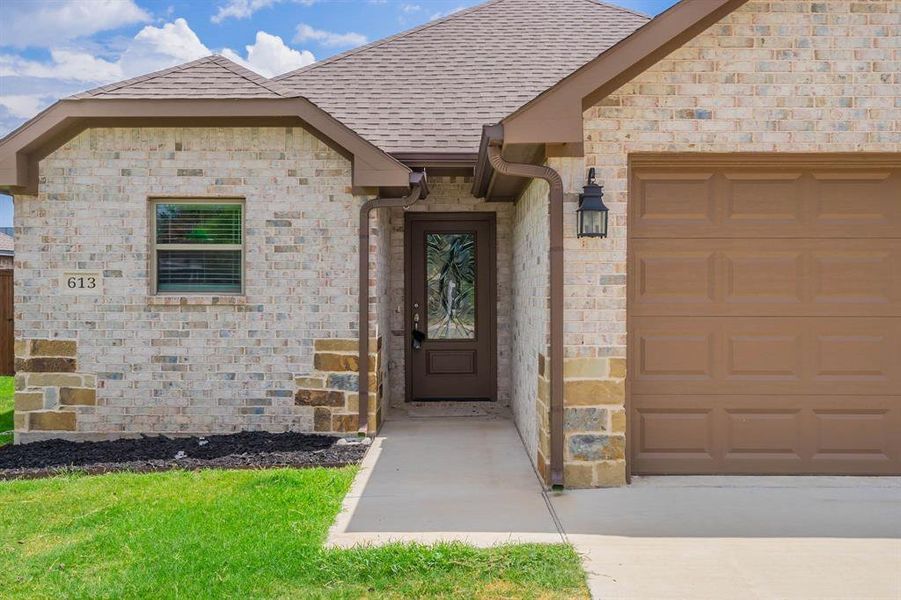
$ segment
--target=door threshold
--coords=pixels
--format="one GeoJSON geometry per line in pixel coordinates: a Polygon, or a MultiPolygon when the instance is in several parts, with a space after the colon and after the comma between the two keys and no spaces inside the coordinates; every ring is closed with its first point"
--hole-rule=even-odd
{"type": "Polygon", "coordinates": [[[441,402],[431,401],[427,402],[407,402],[402,407],[398,407],[398,412],[404,412],[407,417],[415,419],[442,418],[470,418],[509,417],[509,409],[494,402],[469,402],[463,401],[441,402]]]}

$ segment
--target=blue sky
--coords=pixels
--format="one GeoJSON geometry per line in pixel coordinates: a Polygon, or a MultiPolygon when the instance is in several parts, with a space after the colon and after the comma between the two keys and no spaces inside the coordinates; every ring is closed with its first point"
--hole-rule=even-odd
{"type": "MultiPolygon", "coordinates": [[[[0,137],[59,98],[86,89],[185,62],[216,51],[264,75],[273,76],[477,4],[480,0],[0,0],[0,15],[4,24],[0,31],[0,137]]],[[[674,4],[676,0],[611,0],[615,3],[654,16],[674,4]]],[[[0,195],[0,226],[12,226],[12,203],[9,197],[0,195]]]]}

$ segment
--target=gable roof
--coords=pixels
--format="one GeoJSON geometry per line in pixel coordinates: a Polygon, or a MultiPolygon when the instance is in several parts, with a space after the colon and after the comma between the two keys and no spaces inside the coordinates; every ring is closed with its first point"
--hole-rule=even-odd
{"type": "Polygon", "coordinates": [[[410,169],[380,149],[307,99],[283,90],[278,84],[246,69],[221,56],[210,56],[184,64],[98,88],[60,100],[0,140],[0,191],[37,193],[39,160],[85,128],[98,124],[109,126],[134,126],[161,123],[177,126],[204,122],[218,125],[240,123],[267,124],[302,124],[353,158],[353,186],[385,188],[391,190],[403,189],[409,186],[410,169]]]}
{"type": "Polygon", "coordinates": [[[505,138],[508,143],[580,143],[582,139],[582,112],[617,89],[721,19],[749,0],[682,0],[606,51],[582,65],[555,85],[548,88],[503,119],[505,138]]]}
{"type": "Polygon", "coordinates": [[[564,147],[580,148],[583,142],[583,111],[613,92],[749,0],[681,0],[677,4],[572,73],[494,124],[484,126],[474,174],[472,193],[477,197],[517,197],[524,187],[521,179],[517,184],[513,178],[497,173],[488,160],[488,145],[502,145],[508,154],[519,159],[542,157],[547,154],[540,149],[555,146],[554,152],[568,152],[564,147]]]}
{"type": "Polygon", "coordinates": [[[478,6],[275,78],[281,87],[309,99],[387,152],[477,152],[482,126],[501,119],[649,21],[648,16],[593,0],[493,0],[478,6]]]}
{"type": "Polygon", "coordinates": [[[210,98],[276,98],[292,95],[284,93],[276,83],[220,55],[212,55],[200,59],[126,80],[114,83],[73,95],[70,99],[97,99],[210,98]]]}

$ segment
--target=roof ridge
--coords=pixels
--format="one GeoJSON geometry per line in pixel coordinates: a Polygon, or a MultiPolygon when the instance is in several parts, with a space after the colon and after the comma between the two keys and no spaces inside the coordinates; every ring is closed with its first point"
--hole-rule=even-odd
{"type": "Polygon", "coordinates": [[[290,95],[290,92],[282,86],[270,79],[248,68],[243,66],[220,54],[214,54],[210,57],[212,62],[236,75],[277,95],[286,97],[290,95]]]}
{"type": "Polygon", "coordinates": [[[280,81],[296,74],[313,70],[317,68],[331,64],[350,57],[367,50],[398,40],[462,16],[471,14],[490,6],[507,1],[508,0],[487,0],[486,2],[455,12],[435,20],[427,22],[412,28],[347,51],[272,78],[272,81],[280,81]]]}
{"type": "Polygon", "coordinates": [[[212,62],[216,55],[211,54],[195,60],[152,72],[102,86],[78,93],[68,97],[70,99],[82,99],[95,96],[100,93],[113,91],[130,85],[183,70],[189,67],[208,62],[212,62]]]}

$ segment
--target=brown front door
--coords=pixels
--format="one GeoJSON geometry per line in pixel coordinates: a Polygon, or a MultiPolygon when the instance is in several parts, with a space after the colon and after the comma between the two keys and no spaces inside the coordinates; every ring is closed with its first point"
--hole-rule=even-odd
{"type": "Polygon", "coordinates": [[[901,156],[760,155],[753,157],[698,156],[633,158],[630,193],[629,336],[632,472],[639,474],[901,474],[901,156]]]}
{"type": "Polygon", "coordinates": [[[446,214],[410,213],[406,215],[406,314],[407,400],[496,400],[496,300],[495,215],[490,213],[446,214]]]}

